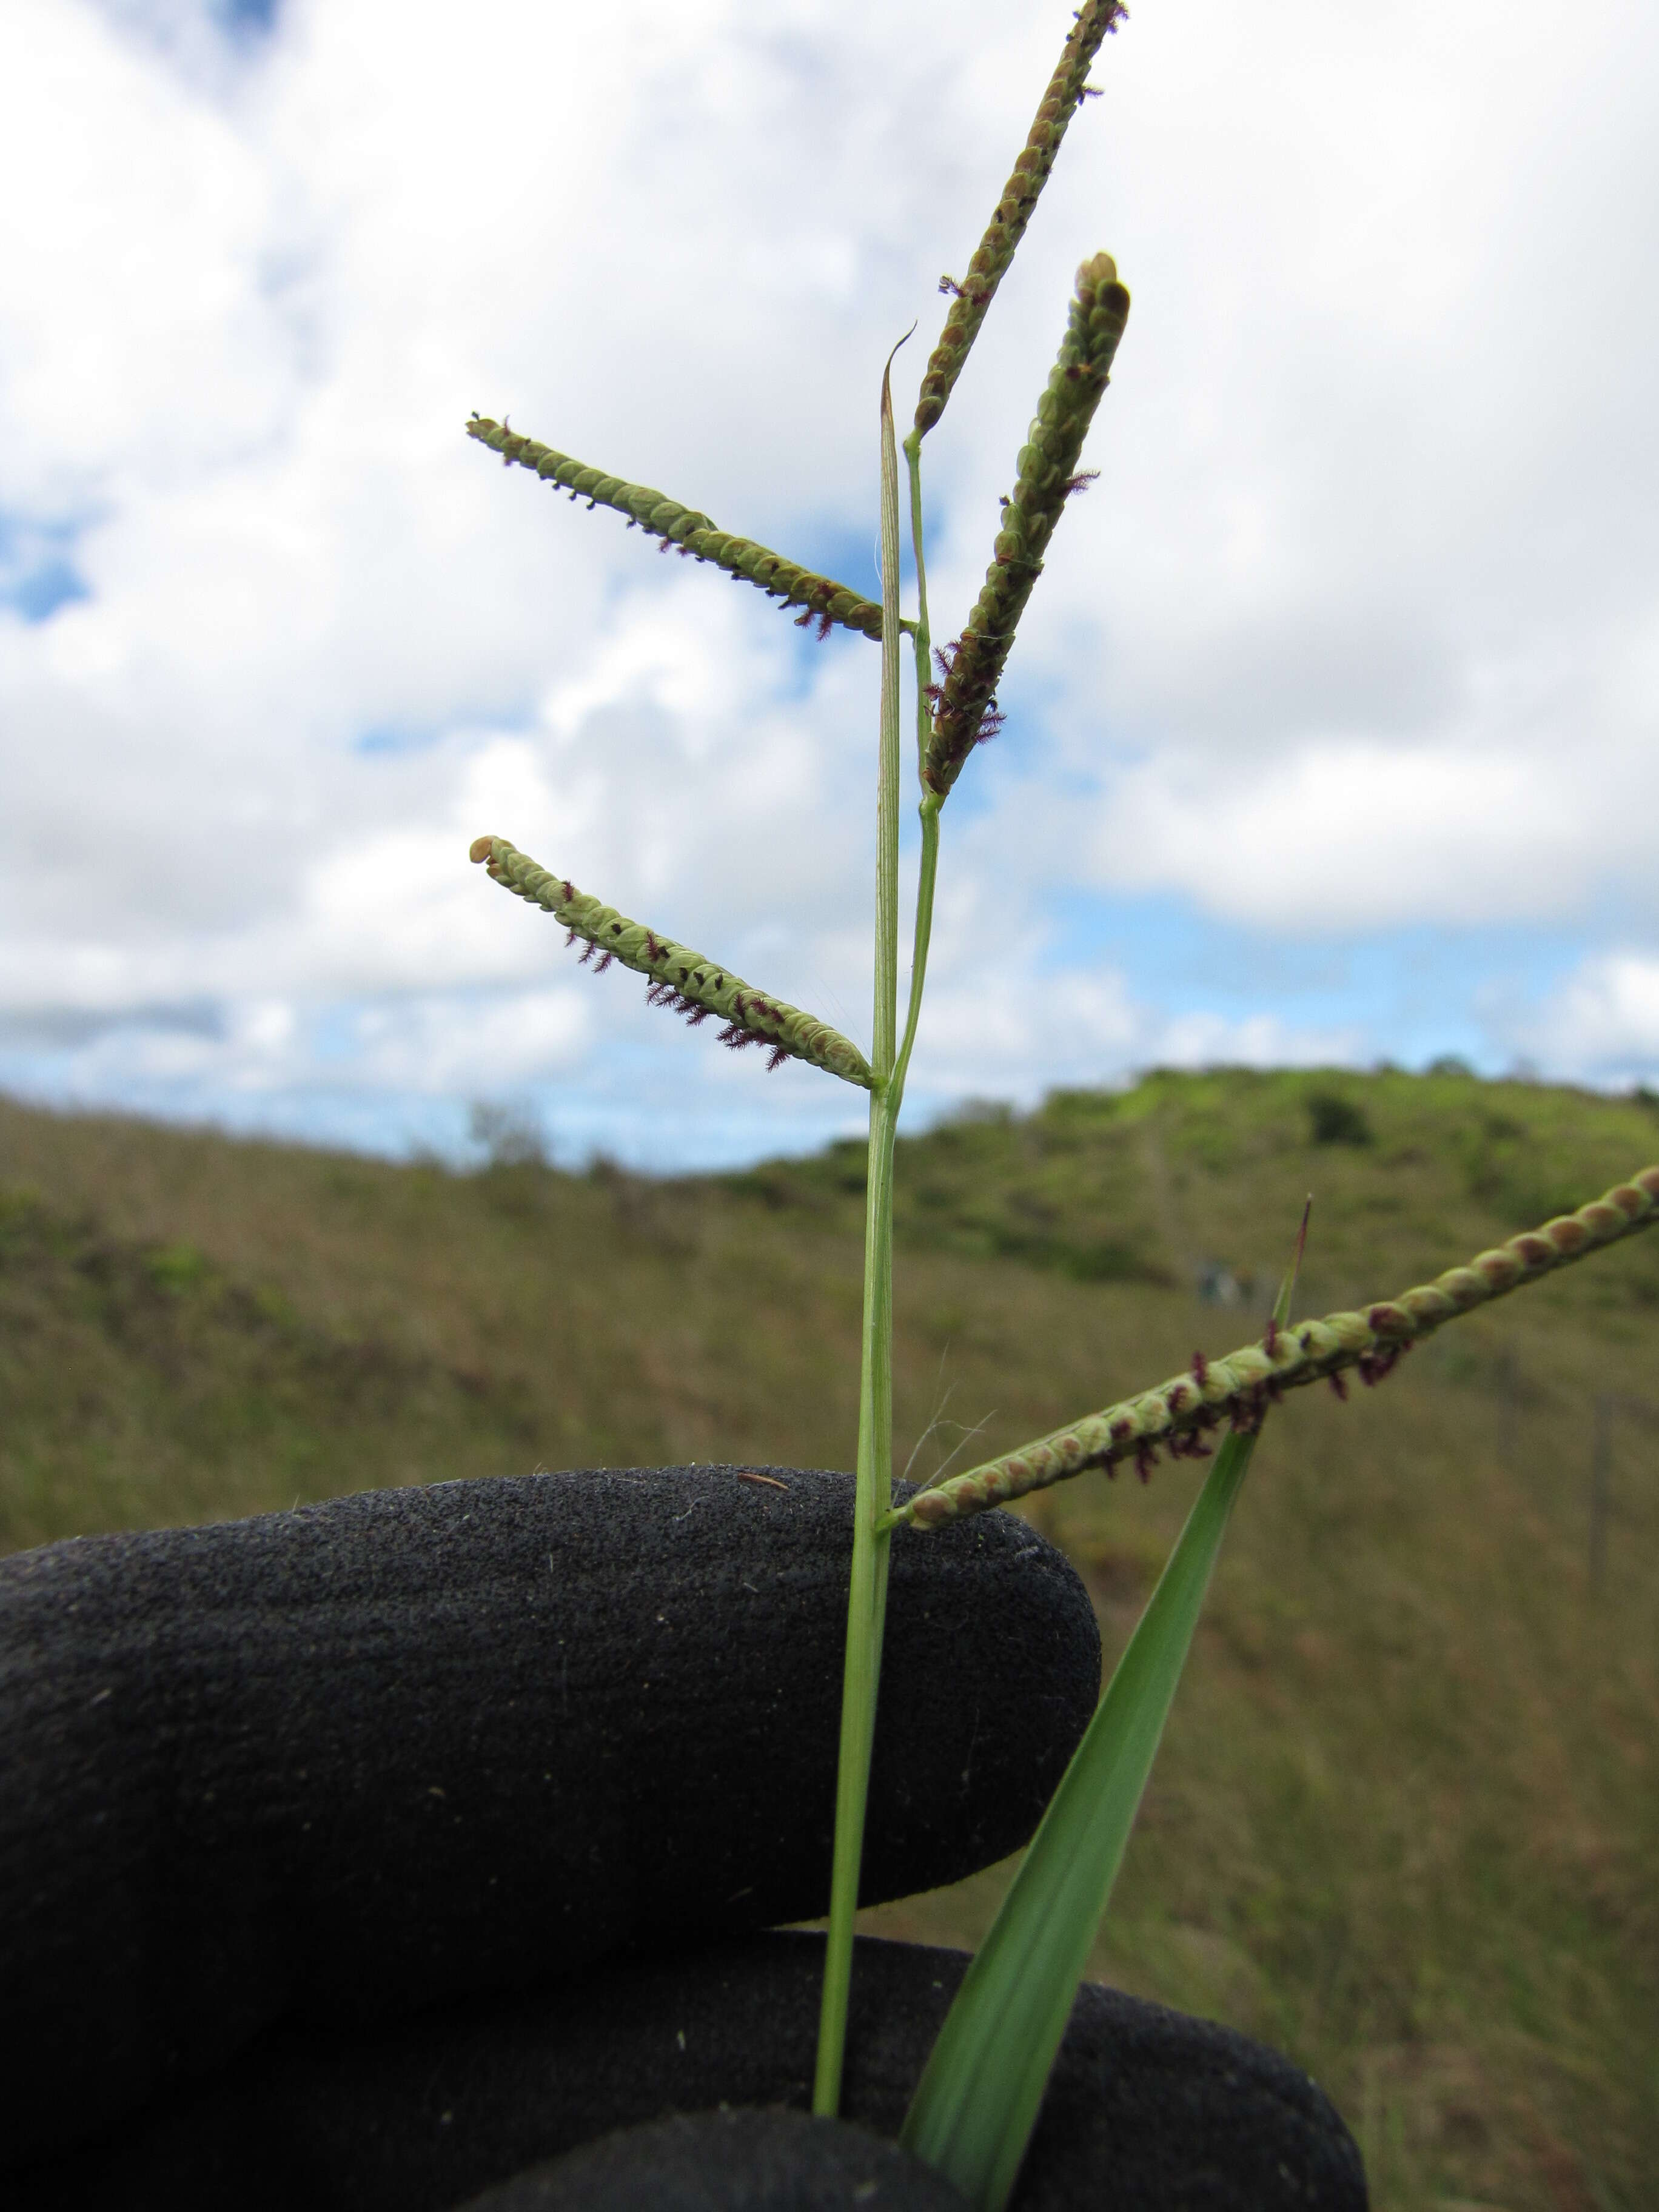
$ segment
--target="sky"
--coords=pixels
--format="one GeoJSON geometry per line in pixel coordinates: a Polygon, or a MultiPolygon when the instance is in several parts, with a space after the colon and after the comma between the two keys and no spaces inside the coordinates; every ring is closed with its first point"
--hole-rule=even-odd
{"type": "MultiPolygon", "coordinates": [[[[878,649],[857,635],[806,636],[759,594],[567,502],[463,434],[475,408],[876,593],[878,386],[890,346],[902,422],[944,310],[938,278],[964,269],[1055,60],[1069,9],[969,0],[9,0],[0,14],[0,1090],[386,1152],[463,1156],[478,1102],[539,1124],[556,1158],[681,1170],[804,1149],[864,1127],[865,1097],[814,1069],[729,1053],[646,1005],[638,977],[579,969],[556,928],[466,863],[485,831],[868,1043],[878,649]]],[[[1103,52],[1044,199],[925,459],[933,622],[948,636],[972,602],[1081,258],[1111,250],[1134,303],[1085,459],[1099,479],[1066,509],[1002,686],[1006,726],[969,762],[945,811],[935,943],[907,1118],[1180,1064],[1422,1064],[1437,1056],[1603,1086],[1659,1079],[1659,441],[1652,395],[1659,315],[1659,16],[1629,0],[1443,4],[1141,0],[1103,52]]]]}

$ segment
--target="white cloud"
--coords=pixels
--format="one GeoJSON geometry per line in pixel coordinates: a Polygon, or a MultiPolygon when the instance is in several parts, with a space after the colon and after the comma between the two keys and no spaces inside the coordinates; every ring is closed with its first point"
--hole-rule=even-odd
{"type": "Polygon", "coordinates": [[[1646,951],[1624,950],[1593,955],[1580,964],[1519,1035],[1539,1066],[1549,1072],[1587,1072],[1603,1080],[1627,1082],[1659,1073],[1659,954],[1646,951]]]}
{"type": "MultiPolygon", "coordinates": [[[[1240,764],[1190,752],[1170,752],[1139,764],[1115,782],[1099,813],[1098,879],[1130,889],[1176,887],[1219,915],[1292,933],[1317,929],[1349,932],[1402,925],[1533,921],[1578,913],[1615,865],[1637,874],[1649,860],[1645,806],[1589,822],[1576,818],[1584,793],[1571,757],[1538,765],[1486,746],[1402,748],[1340,738],[1240,764]]],[[[1646,775],[1659,799],[1659,763],[1646,775]]]]}
{"type": "MultiPolygon", "coordinates": [[[[716,1124],[818,1129],[859,1106],[674,1037],[630,986],[570,975],[549,928],[465,865],[469,838],[495,829],[614,901],[865,1032],[874,651],[856,639],[806,649],[766,603],[497,467],[461,431],[477,405],[872,585],[874,379],[892,337],[922,315],[901,375],[921,372],[939,269],[962,270],[1045,77],[1066,13],[972,4],[632,0],[608,9],[484,0],[466,20],[377,0],[288,0],[269,39],[227,40],[205,0],[17,0],[0,15],[0,192],[31,214],[0,243],[0,521],[17,546],[64,545],[91,594],[32,624],[0,605],[0,1018],[63,1036],[62,1081],[198,1097],[356,1086],[417,1095],[550,1079],[595,1118],[625,1097],[716,1124]]],[[[937,982],[915,1078],[931,1096],[1085,1079],[1151,1058],[1370,1055],[1363,1021],[1276,1006],[1164,1016],[1118,963],[1079,963],[1044,916],[1065,889],[1173,896],[1235,926],[1297,938],[1410,927],[1650,927],[1659,713],[1659,456],[1647,420],[1659,318],[1659,171],[1648,112],[1659,28],[1615,0],[1587,0],[1567,31],[1542,0],[1364,11],[1296,0],[1269,20],[1203,4],[1138,14],[1106,50],[1042,210],[928,454],[936,618],[967,603],[1081,252],[1109,244],[1136,293],[1129,334],[1090,451],[1102,481],[1068,513],[1010,672],[1011,726],[949,812],[937,982]]]]}
{"type": "Polygon", "coordinates": [[[1210,1011],[1168,1015],[1135,1001],[1116,975],[1045,974],[1033,979],[1025,964],[1010,961],[1006,973],[947,981],[930,1004],[927,1048],[918,1052],[915,1071],[917,1086],[934,1099],[990,1095],[1032,1104],[1050,1087],[1115,1081],[1146,1066],[1322,1066],[1354,1062],[1364,1056],[1364,1040],[1352,1027],[1297,1025],[1271,1013],[1236,1018],[1210,1011]]]}

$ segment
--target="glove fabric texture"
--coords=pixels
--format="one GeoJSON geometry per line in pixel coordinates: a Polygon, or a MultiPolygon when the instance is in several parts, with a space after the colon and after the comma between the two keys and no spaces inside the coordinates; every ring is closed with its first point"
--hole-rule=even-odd
{"type": "MultiPolygon", "coordinates": [[[[107,2204],[127,2212],[438,2212],[618,2201],[678,2205],[945,2204],[937,2177],[893,2154],[834,2196],[871,2141],[793,2118],[809,2103],[823,1940],[761,1931],[827,1910],[853,1480],[826,1471],[696,1467],[572,1473],[379,1492],[222,1526],[75,1540],[0,1561],[0,2189],[41,2212],[107,2204]],[[697,2197],[721,2144],[735,2197],[697,2197]]],[[[1101,1651],[1090,1599],[1064,1557],[1018,1518],[995,1513],[895,1542],[862,1890],[866,1903],[940,1886],[1004,1857],[1029,1838],[1094,1708],[1101,1651]]],[[[1359,2212],[1366,2199],[1358,2154],[1334,2108],[1289,2062],[1231,2033],[1091,1985],[1080,1992],[1014,2200],[1023,2212],[1086,2205],[1153,2212],[1359,2212]]],[[[889,2146],[967,1960],[920,1946],[860,1942],[854,1980],[844,2113],[889,2146]]]]}

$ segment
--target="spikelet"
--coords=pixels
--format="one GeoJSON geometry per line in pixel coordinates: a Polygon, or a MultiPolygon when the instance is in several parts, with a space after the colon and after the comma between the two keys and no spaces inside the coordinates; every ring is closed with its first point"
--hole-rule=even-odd
{"type": "Polygon", "coordinates": [[[1176,1456],[1205,1456],[1204,1436],[1222,1425],[1252,1431],[1285,1391],[1328,1378],[1341,1390],[1343,1370],[1356,1370],[1367,1384],[1382,1381],[1413,1343],[1458,1316],[1659,1220],[1659,1167],[1650,1167],[1570,1215],[1557,1218],[1392,1300],[1285,1328],[1271,1324],[1265,1340],[1219,1359],[1196,1355],[1191,1368],[1171,1380],[919,1494],[891,1516],[928,1528],[1002,1504],[1083,1472],[1133,1460],[1144,1477],[1161,1447],[1176,1456]]]}
{"type": "Polygon", "coordinates": [[[1102,252],[1079,268],[1065,339],[1018,464],[1016,488],[1007,502],[984,586],[963,635],[939,656],[942,682],[932,690],[934,714],[922,769],[925,784],[941,798],[948,793],[971,749],[1000,726],[994,696],[1020,616],[1042,565],[1043,554],[1066,499],[1086,481],[1077,473],[1084,439],[1106,383],[1127,319],[1130,301],[1111,256],[1102,252]]]}
{"type": "Polygon", "coordinates": [[[1085,97],[1088,70],[1105,36],[1127,13],[1120,0],[1084,0],[1023,149],[963,283],[945,279],[940,288],[955,295],[947,319],[925,371],[914,422],[916,434],[924,435],[939,420],[1000,281],[1012,259],[1054,164],[1069,121],[1085,97]]]}
{"type": "Polygon", "coordinates": [[[737,1050],[755,1043],[769,1048],[774,1068],[787,1057],[805,1060],[862,1088],[872,1087],[873,1075],[861,1051],[844,1036],[799,1010],[757,990],[729,969],[631,920],[544,869],[500,837],[482,836],[472,843],[469,856],[506,888],[554,915],[566,927],[569,939],[585,940],[584,964],[599,952],[599,973],[616,961],[650,979],[649,1001],[684,1013],[694,1026],[712,1014],[725,1023],[719,1041],[737,1050]]]}
{"type": "Polygon", "coordinates": [[[753,541],[720,531],[705,514],[684,507],[656,490],[607,475],[491,420],[475,415],[466,426],[468,434],[492,450],[593,505],[607,505],[662,542],[701,562],[712,562],[729,574],[800,610],[798,627],[817,622],[821,637],[836,623],[879,641],[882,625],[881,606],[841,584],[794,563],[753,541]]]}

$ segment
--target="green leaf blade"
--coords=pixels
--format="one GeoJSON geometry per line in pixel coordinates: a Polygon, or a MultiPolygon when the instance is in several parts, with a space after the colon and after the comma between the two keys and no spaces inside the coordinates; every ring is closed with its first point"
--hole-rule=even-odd
{"type": "Polygon", "coordinates": [[[945,2174],[981,2212],[1000,2212],[1010,2196],[1091,1947],[1121,1861],[1201,1609],[1212,1568],[1255,1443],[1255,1433],[1233,1432],[1224,1441],[1162,1576],[984,1943],[966,1975],[915,2093],[901,2138],[907,2148],[945,2174]]]}

